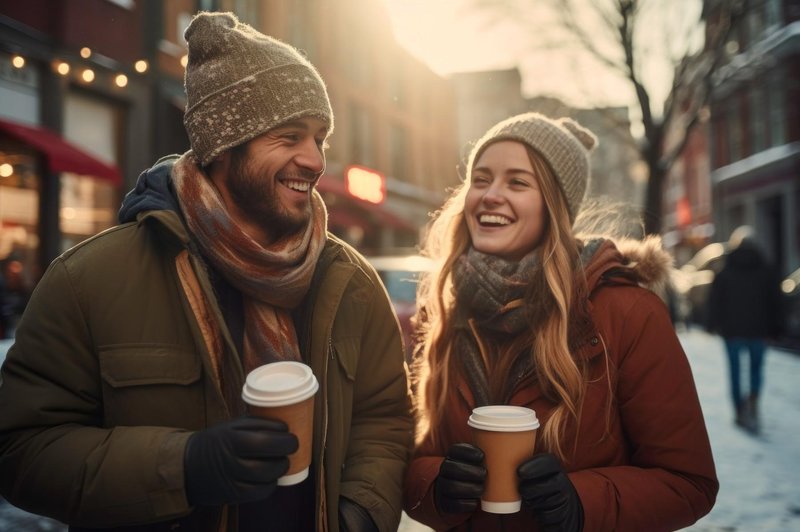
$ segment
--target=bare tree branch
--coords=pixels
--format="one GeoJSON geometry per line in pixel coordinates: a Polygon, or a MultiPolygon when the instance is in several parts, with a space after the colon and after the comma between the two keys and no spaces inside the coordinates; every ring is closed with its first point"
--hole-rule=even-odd
{"type": "MultiPolygon", "coordinates": [[[[673,75],[668,87],[662,87],[665,94],[662,108],[654,109],[654,104],[662,105],[648,89],[646,75],[650,52],[637,38],[639,34],[651,30],[643,21],[650,10],[659,8],[658,0],[594,0],[577,5],[573,0],[562,0],[551,3],[563,31],[572,37],[580,48],[611,71],[628,80],[635,93],[644,131],[644,142],[638,147],[641,158],[647,164],[649,175],[645,201],[645,228],[647,233],[658,233],[661,226],[661,201],[665,176],[688,143],[692,131],[703,118],[703,113],[711,97],[715,76],[726,60],[725,47],[733,27],[743,15],[745,3],[741,0],[727,0],[719,2],[721,16],[706,33],[705,48],[701,51],[693,54],[691,41],[705,22],[702,18],[695,21],[676,19],[676,23],[686,22],[685,29],[676,29],[663,19],[665,35],[663,59],[673,67],[673,75]],[[593,25],[586,24],[589,8],[605,29],[610,31],[607,41],[603,41],[593,25]],[[670,132],[670,146],[665,145],[666,132],[670,132]]],[[[523,0],[474,0],[485,7],[502,5],[506,14],[514,20],[521,20],[528,3],[523,0]]],[[[660,8],[664,9],[675,0],[662,0],[660,8]]]]}
{"type": "MultiPolygon", "coordinates": [[[[608,56],[600,51],[595,45],[591,35],[576,21],[575,14],[575,9],[570,2],[564,2],[557,5],[560,5],[559,14],[564,28],[577,39],[583,49],[590,53],[594,58],[607,67],[624,75],[626,74],[626,65],[608,56]]],[[[610,28],[616,29],[612,21],[610,28]]]]}

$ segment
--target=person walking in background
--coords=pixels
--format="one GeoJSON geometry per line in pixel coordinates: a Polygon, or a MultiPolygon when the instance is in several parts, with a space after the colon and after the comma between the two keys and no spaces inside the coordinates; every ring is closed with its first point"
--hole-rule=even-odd
{"type": "Polygon", "coordinates": [[[666,282],[671,260],[656,238],[614,241],[603,236],[579,236],[576,222],[590,175],[589,154],[596,142],[594,135],[569,118],[553,119],[529,112],[495,124],[474,146],[467,162],[466,179],[434,219],[423,250],[439,264],[420,286],[419,337],[412,373],[417,412],[417,445],[405,478],[404,509],[413,518],[437,530],[574,531],[643,530],[674,530],[691,525],[712,508],[719,488],[710,445],[692,374],[663,302],[646,287],[666,282]],[[467,422],[473,407],[500,404],[531,407],[542,424],[536,435],[536,453],[516,469],[522,510],[505,515],[484,512],[479,503],[487,475],[483,450],[474,445],[467,422]]]}
{"type": "Polygon", "coordinates": [[[26,286],[23,262],[18,257],[14,251],[0,262],[0,339],[13,339],[17,325],[30,297],[30,289],[26,286]]]}
{"type": "Polygon", "coordinates": [[[390,302],[374,269],[352,248],[327,232],[327,211],[315,186],[324,172],[326,141],[334,126],[327,90],[317,70],[296,49],[258,32],[229,13],[199,13],[185,31],[189,53],[185,81],[188,104],[184,120],[192,150],[162,160],[142,174],[120,209],[121,224],[67,251],[51,264],[28,305],[2,370],[0,398],[0,493],[18,507],[68,523],[72,530],[302,531],[317,530],[355,532],[396,530],[400,520],[402,476],[412,447],[413,427],[400,331],[390,302]],[[293,487],[276,487],[299,443],[283,422],[248,416],[241,396],[245,375],[256,367],[284,359],[309,364],[320,386],[314,405],[312,459],[309,477],[293,487]]]}
{"type": "Polygon", "coordinates": [[[781,331],[781,311],[780,280],[757,244],[754,231],[748,226],[741,226],[732,233],[729,242],[730,252],[721,271],[715,277],[710,288],[707,322],[707,328],[711,332],[720,334],[724,340],[728,357],[729,383],[736,424],[749,430],[758,431],[758,402],[762,387],[764,358],[768,339],[778,337],[781,331]],[[746,395],[742,393],[740,357],[743,350],[749,354],[749,389],[746,395]]]}

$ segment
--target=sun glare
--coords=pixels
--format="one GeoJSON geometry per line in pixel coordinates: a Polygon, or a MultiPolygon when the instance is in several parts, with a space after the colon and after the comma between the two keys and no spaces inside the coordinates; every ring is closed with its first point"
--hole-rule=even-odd
{"type": "MultiPolygon", "coordinates": [[[[529,2],[530,10],[525,19],[532,21],[526,29],[512,21],[492,22],[486,12],[475,9],[475,3],[469,0],[383,0],[390,16],[397,41],[413,55],[425,63],[435,72],[444,76],[454,73],[519,68],[523,81],[522,91],[527,96],[545,95],[557,97],[574,106],[628,105],[636,99],[628,81],[612,72],[580,48],[573,48],[571,52],[544,45],[547,40],[546,33],[557,26],[555,15],[544,7],[545,3],[529,2]]],[[[662,66],[653,64],[657,58],[653,58],[646,63],[648,80],[656,80],[655,87],[664,85],[662,66]]],[[[598,16],[588,6],[583,16],[598,16]]],[[[609,45],[601,40],[594,44],[601,47],[609,45]]],[[[652,38],[661,37],[662,32],[654,31],[652,38]]],[[[550,41],[558,40],[558,33],[549,37],[550,41]]],[[[656,89],[654,95],[657,99],[661,96],[656,89]]],[[[594,35],[602,35],[599,27],[594,35]]],[[[687,0],[680,0],[682,7],[687,0]]],[[[593,24],[601,24],[598,18],[593,24]]]]}
{"type": "MultiPolygon", "coordinates": [[[[497,30],[486,27],[486,21],[472,10],[466,8],[467,3],[462,0],[383,0],[389,11],[396,39],[413,54],[441,75],[459,72],[496,69],[513,67],[519,61],[520,39],[515,39],[510,35],[500,38],[497,30]]],[[[514,27],[508,30],[517,31],[514,27]]]]}

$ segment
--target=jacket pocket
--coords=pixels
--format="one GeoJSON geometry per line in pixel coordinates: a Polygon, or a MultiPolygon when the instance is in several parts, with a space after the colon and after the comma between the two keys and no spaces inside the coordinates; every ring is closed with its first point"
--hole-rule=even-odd
{"type": "Polygon", "coordinates": [[[355,381],[356,370],[358,361],[359,352],[360,338],[354,337],[336,339],[332,341],[333,351],[332,355],[337,360],[340,370],[345,378],[351,382],[355,381]]]}
{"type": "Polygon", "coordinates": [[[126,344],[100,347],[99,353],[100,369],[103,382],[103,405],[106,426],[127,425],[142,425],[198,428],[203,426],[204,412],[204,398],[202,384],[202,364],[198,355],[177,346],[158,344],[126,344]]]}
{"type": "MultiPolygon", "coordinates": [[[[344,468],[348,443],[350,439],[354,405],[354,386],[360,346],[360,339],[356,337],[347,337],[343,338],[334,338],[331,345],[332,349],[330,355],[337,363],[331,363],[327,377],[328,387],[327,399],[329,416],[328,432],[327,461],[330,464],[337,464],[339,469],[344,468]]],[[[341,474],[339,470],[329,472],[337,476],[341,474]]]]}

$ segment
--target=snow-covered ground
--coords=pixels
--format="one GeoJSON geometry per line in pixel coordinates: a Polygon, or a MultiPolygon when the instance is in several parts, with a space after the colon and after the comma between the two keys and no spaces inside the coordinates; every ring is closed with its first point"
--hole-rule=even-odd
{"type": "Polygon", "coordinates": [[[800,531],[800,410],[800,354],[772,349],[767,352],[760,410],[762,422],[761,433],[755,436],[739,429],[732,423],[733,411],[728,393],[727,362],[721,339],[695,329],[680,335],[693,369],[713,449],[720,485],[717,501],[711,513],[686,530],[701,532],[743,531],[778,532],[800,531]]]}
{"type": "MultiPolygon", "coordinates": [[[[756,437],[739,429],[732,423],[733,413],[728,397],[727,364],[721,339],[696,329],[679,333],[692,366],[710,435],[721,486],[716,505],[709,515],[685,530],[695,532],[800,532],[800,412],[800,354],[777,350],[769,350],[766,359],[763,395],[761,402],[762,432],[756,437]]],[[[67,528],[56,522],[24,513],[0,499],[0,530],[63,531],[67,528]]],[[[425,532],[431,530],[404,516],[399,529],[403,532],[425,532]]]]}

